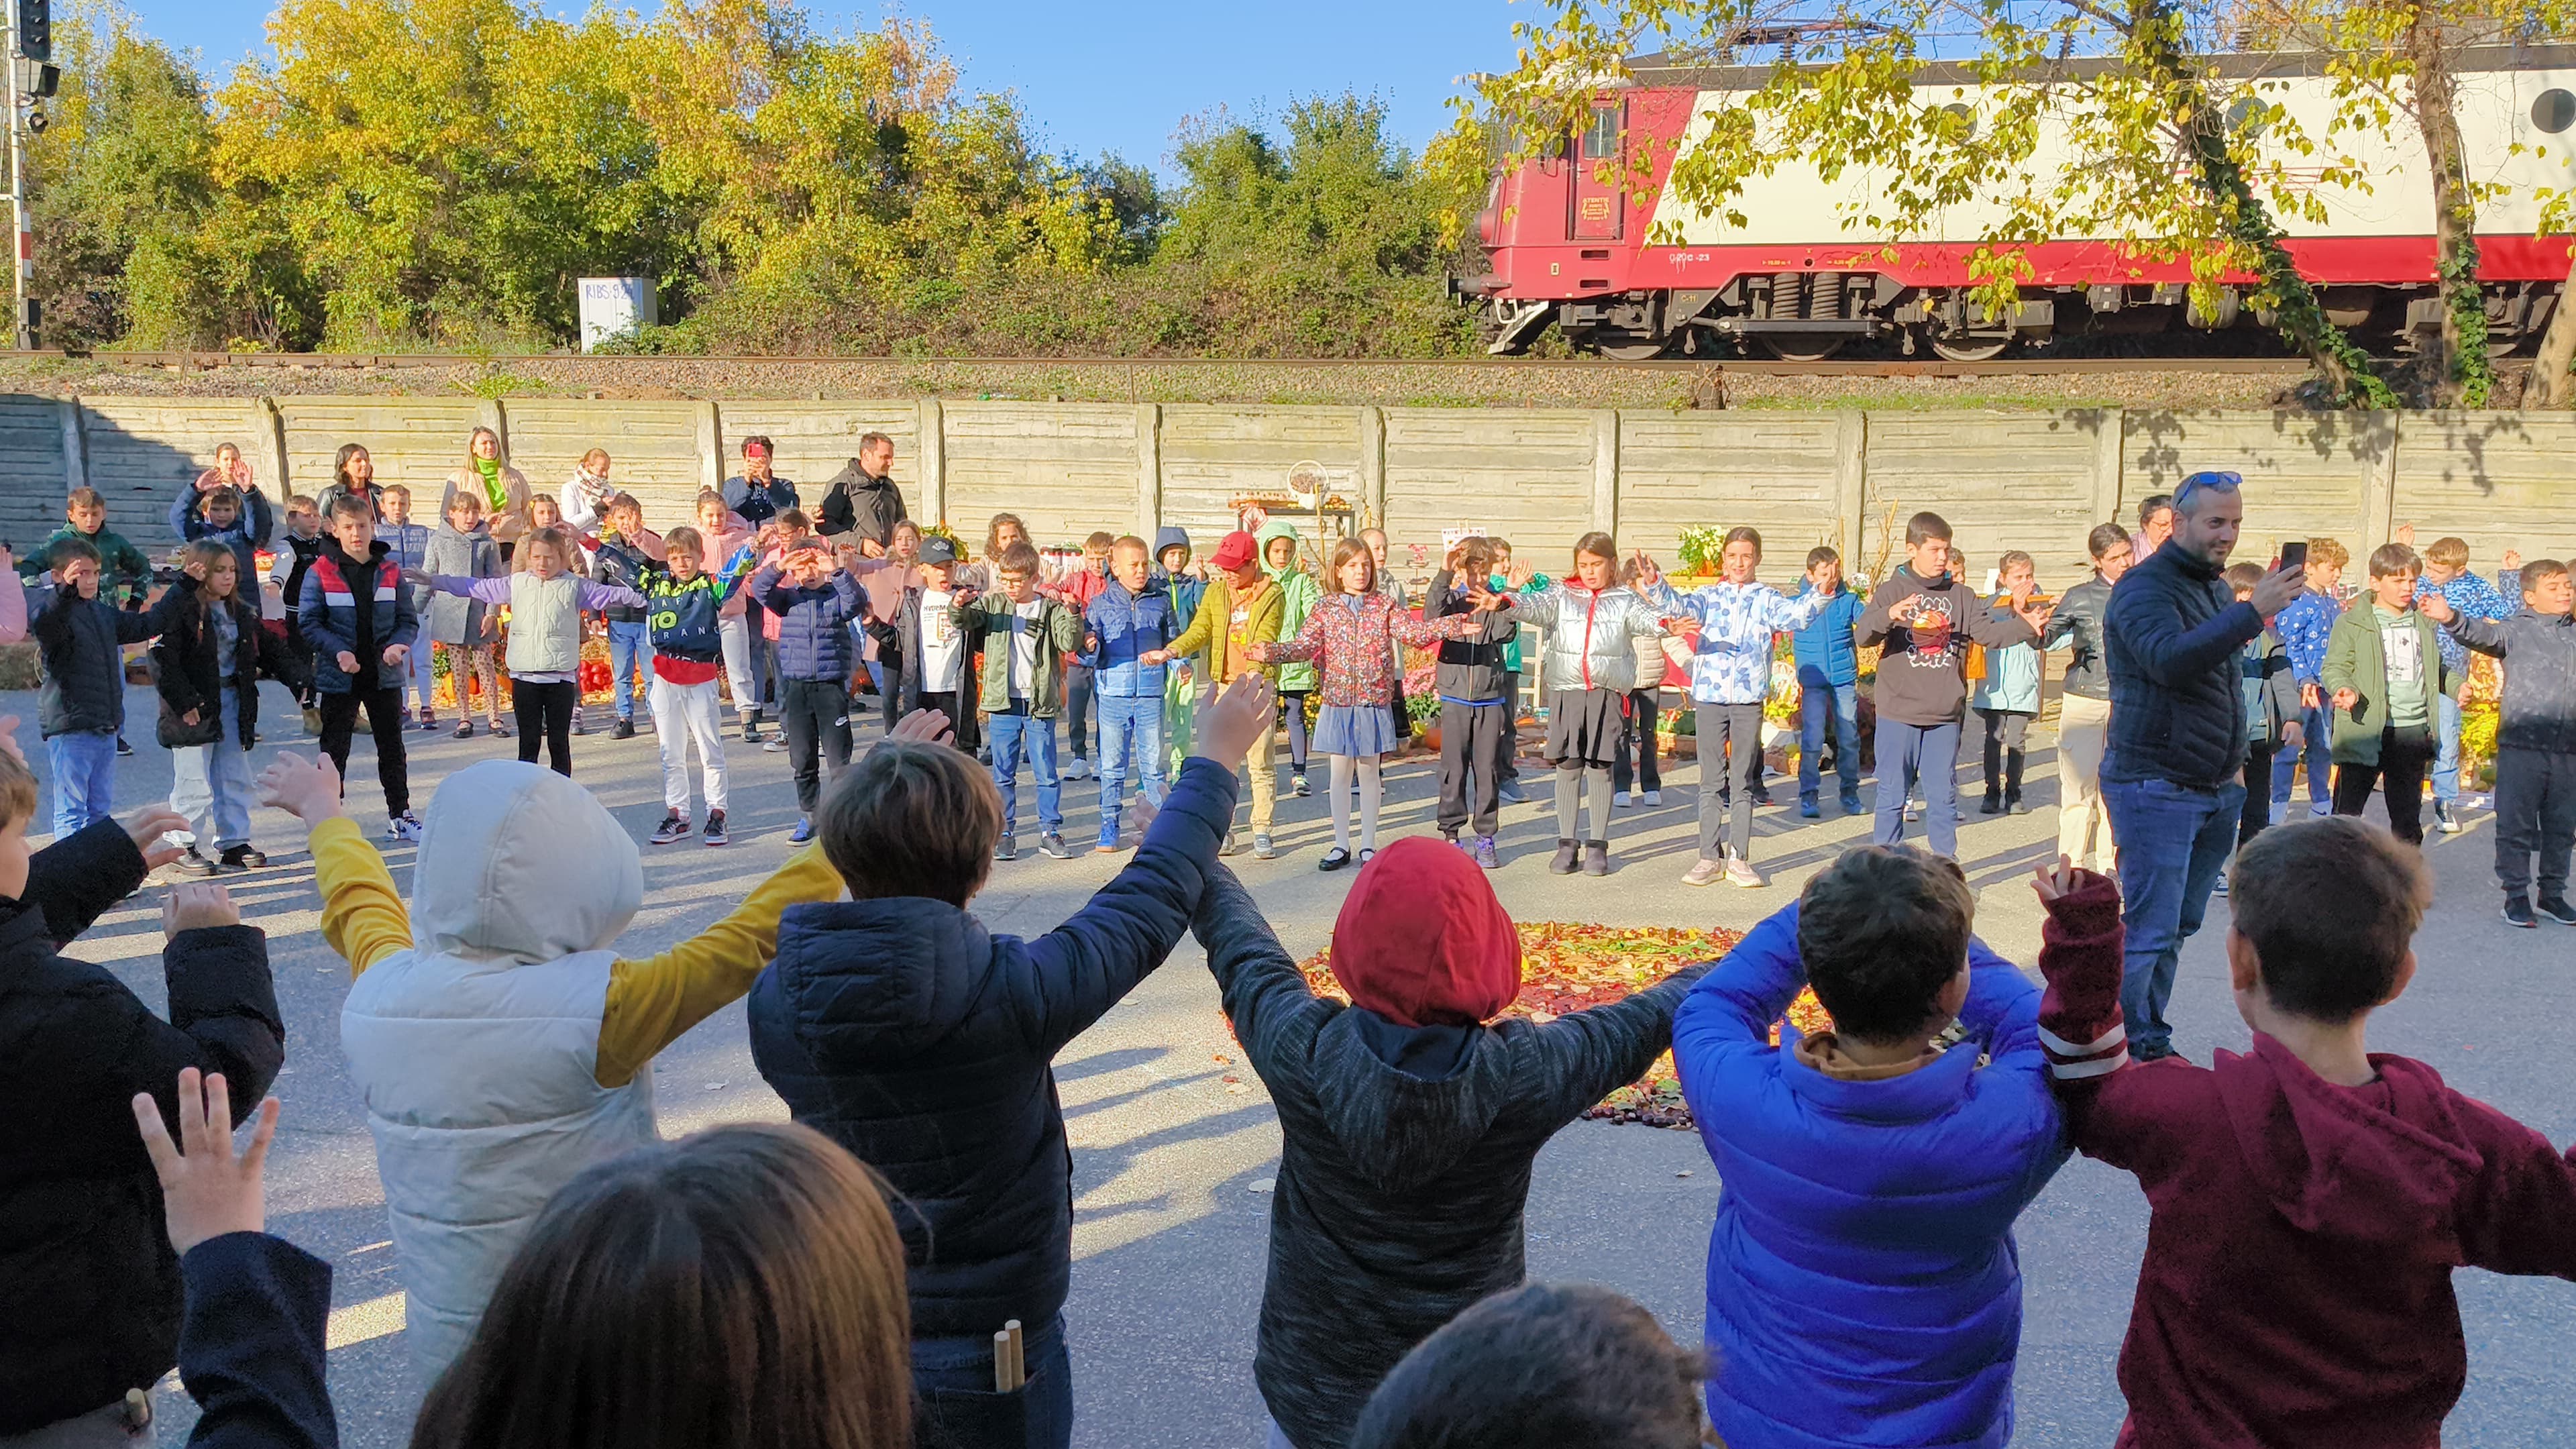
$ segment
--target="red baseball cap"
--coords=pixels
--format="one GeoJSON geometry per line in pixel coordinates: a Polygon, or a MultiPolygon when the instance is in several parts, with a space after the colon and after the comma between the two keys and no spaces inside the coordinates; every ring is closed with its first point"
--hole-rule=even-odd
{"type": "Polygon", "coordinates": [[[1229,571],[1240,569],[1253,561],[1258,555],[1257,544],[1253,534],[1239,530],[1226,534],[1214,552],[1210,562],[1217,568],[1229,571]]]}

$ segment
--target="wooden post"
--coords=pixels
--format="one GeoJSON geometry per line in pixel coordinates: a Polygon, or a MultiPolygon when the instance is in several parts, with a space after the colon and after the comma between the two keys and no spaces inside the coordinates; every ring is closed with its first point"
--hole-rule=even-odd
{"type": "Polygon", "coordinates": [[[916,517],[926,523],[945,523],[944,432],[942,403],[934,396],[916,402],[916,436],[920,456],[919,473],[921,500],[916,517]]]}
{"type": "Polygon", "coordinates": [[[1161,411],[1159,404],[1147,403],[1134,407],[1134,426],[1138,474],[1138,534],[1151,542],[1157,535],[1162,493],[1160,438],[1161,411]]]}
{"type": "Polygon", "coordinates": [[[1593,529],[1615,535],[1619,489],[1620,415],[1616,410],[1597,410],[1592,414],[1594,437],[1592,504],[1593,529]]]}
{"type": "Polygon", "coordinates": [[[476,424],[489,428],[500,438],[502,458],[508,461],[511,451],[505,406],[498,398],[481,401],[476,410],[476,424]]]}
{"type": "Polygon", "coordinates": [[[1867,413],[1856,409],[1837,410],[1834,492],[1833,505],[1841,536],[1839,545],[1847,575],[1861,568],[1866,538],[1867,512],[1870,506],[1866,469],[1867,413]]]}

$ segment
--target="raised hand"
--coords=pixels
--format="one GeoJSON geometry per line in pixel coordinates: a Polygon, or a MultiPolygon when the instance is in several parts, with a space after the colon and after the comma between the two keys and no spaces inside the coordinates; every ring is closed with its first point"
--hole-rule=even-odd
{"type": "Polygon", "coordinates": [[[1193,756],[1216,761],[1230,769],[1243,760],[1264,731],[1273,727],[1273,689],[1267,677],[1251,672],[1241,676],[1198,712],[1193,756]]]}
{"type": "MultiPolygon", "coordinates": [[[[2501,566],[2507,571],[2518,571],[2523,565],[2524,560],[2518,550],[2506,549],[2501,558],[2501,566]]],[[[7,562],[5,551],[0,551],[0,567],[7,567],[7,562]]]]}
{"type": "Polygon", "coordinates": [[[2415,543],[2416,533],[2415,525],[2411,521],[2397,525],[2394,531],[2393,538],[2395,542],[2411,547],[2415,543]]]}
{"type": "Polygon", "coordinates": [[[1909,595],[1892,606],[1889,613],[1890,623],[1897,625],[1910,625],[1921,611],[1922,599],[1920,595],[1909,595]]]}
{"type": "Polygon", "coordinates": [[[190,831],[188,819],[165,807],[147,807],[129,817],[125,823],[126,832],[142,854],[150,870],[179,859],[185,847],[164,844],[162,838],[172,833],[190,831]]]}
{"type": "Polygon", "coordinates": [[[2278,569],[2264,575],[2254,587],[2251,600],[2258,613],[2267,619],[2274,617],[2306,591],[2305,566],[2278,569]]]}
{"type": "Polygon", "coordinates": [[[2052,862],[2043,862],[2034,869],[2033,889],[2045,907],[2072,893],[2076,886],[2077,868],[2070,858],[2061,855],[2052,862]]]}
{"type": "Polygon", "coordinates": [[[248,1148],[237,1158],[233,1152],[228,1086],[221,1073],[200,1077],[196,1067],[179,1072],[177,1113],[182,1143],[173,1144],[153,1096],[138,1092],[131,1103],[136,1123],[164,1194],[166,1227],[174,1249],[183,1255],[201,1242],[231,1233],[264,1231],[263,1167],[276,1127],[280,1104],[273,1095],[260,1102],[248,1148]]]}
{"type": "Polygon", "coordinates": [[[434,584],[434,576],[422,569],[406,568],[401,571],[401,576],[405,583],[420,587],[428,587],[434,584]]]}
{"type": "Polygon", "coordinates": [[[307,758],[283,751],[255,782],[260,803],[282,809],[306,823],[308,827],[341,814],[341,780],[337,770],[327,757],[307,758]]]}
{"type": "Polygon", "coordinates": [[[898,740],[928,743],[943,743],[953,731],[953,722],[945,712],[926,709],[917,709],[899,721],[888,737],[898,740]]]}
{"type": "Polygon", "coordinates": [[[163,899],[163,921],[166,939],[188,930],[238,925],[242,922],[239,909],[224,886],[210,881],[193,881],[173,885],[163,899]]]}
{"type": "Polygon", "coordinates": [[[1506,572],[1506,581],[1510,589],[1517,591],[1527,586],[1536,576],[1536,568],[1534,563],[1527,560],[1516,559],[1506,572]]]}

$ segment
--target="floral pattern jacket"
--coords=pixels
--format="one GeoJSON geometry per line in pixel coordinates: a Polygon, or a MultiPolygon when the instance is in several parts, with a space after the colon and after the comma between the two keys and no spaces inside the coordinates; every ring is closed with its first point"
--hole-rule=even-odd
{"type": "Polygon", "coordinates": [[[1252,646],[1253,657],[1265,663],[1316,662],[1322,670],[1322,702],[1327,706],[1349,707],[1386,702],[1395,690],[1395,643],[1429,648],[1444,640],[1470,638],[1488,623],[1480,610],[1427,622],[1398,607],[1386,594],[1351,595],[1335,593],[1319,600],[1293,639],[1252,646]]]}

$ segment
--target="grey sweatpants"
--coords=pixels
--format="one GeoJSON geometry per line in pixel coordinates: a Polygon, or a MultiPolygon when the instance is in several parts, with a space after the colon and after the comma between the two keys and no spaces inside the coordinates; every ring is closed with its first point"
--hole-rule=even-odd
{"type": "Polygon", "coordinates": [[[1749,860],[1755,793],[1762,776],[1762,704],[1726,704],[1695,702],[1696,746],[1700,772],[1699,855],[1703,860],[1722,860],[1719,842],[1721,821],[1728,824],[1728,846],[1736,859],[1749,860]],[[1739,779],[1744,787],[1739,791],[1731,788],[1739,779]]]}

